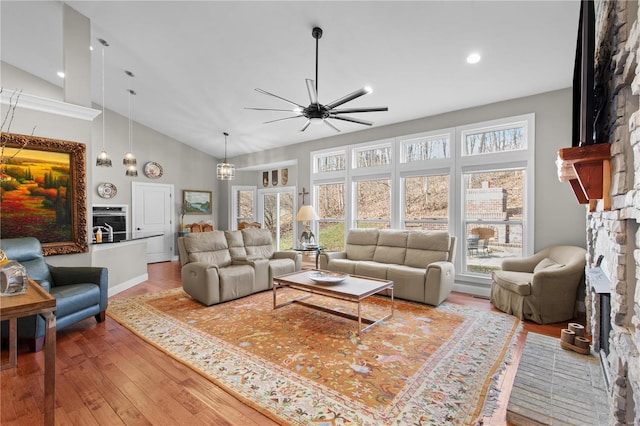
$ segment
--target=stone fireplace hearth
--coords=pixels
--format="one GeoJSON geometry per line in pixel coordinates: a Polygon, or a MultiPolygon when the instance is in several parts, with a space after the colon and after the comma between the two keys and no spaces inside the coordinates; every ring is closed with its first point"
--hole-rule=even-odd
{"type": "Polygon", "coordinates": [[[597,292],[587,273],[586,302],[588,327],[593,338],[593,350],[600,351],[608,382],[612,425],[640,425],[640,290],[640,234],[639,230],[640,216],[640,111],[639,106],[640,84],[640,29],[638,19],[638,0],[628,1],[595,1],[596,28],[595,57],[596,101],[598,112],[595,125],[596,142],[609,142],[611,154],[611,209],[606,211],[603,201],[598,201],[587,215],[587,269],[595,268],[602,256],[602,271],[609,283],[609,294],[605,291],[597,292]]]}

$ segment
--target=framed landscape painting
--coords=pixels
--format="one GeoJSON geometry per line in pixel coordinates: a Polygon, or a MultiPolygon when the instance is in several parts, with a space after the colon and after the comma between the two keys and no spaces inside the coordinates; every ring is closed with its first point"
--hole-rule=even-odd
{"type": "Polygon", "coordinates": [[[0,170],[0,199],[2,206],[0,213],[0,238],[34,237],[41,241],[44,255],[80,253],[88,251],[87,229],[85,145],[80,143],[17,134],[1,133],[0,170]]]}
{"type": "Polygon", "coordinates": [[[212,191],[183,190],[183,205],[185,214],[198,214],[203,215],[212,213],[212,191]]]}

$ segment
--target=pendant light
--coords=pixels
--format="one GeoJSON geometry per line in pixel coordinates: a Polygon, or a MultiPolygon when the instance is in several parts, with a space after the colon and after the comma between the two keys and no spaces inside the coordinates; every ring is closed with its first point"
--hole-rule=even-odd
{"type": "Polygon", "coordinates": [[[230,135],[226,132],[224,132],[225,140],[225,151],[224,162],[217,164],[217,176],[218,180],[230,180],[234,179],[235,175],[235,165],[227,163],[227,137],[230,135]]]}
{"type": "Polygon", "coordinates": [[[104,58],[105,54],[105,47],[109,46],[108,42],[104,39],[98,38],[98,40],[102,45],[102,151],[98,155],[96,161],[96,166],[107,167],[112,167],[112,162],[106,150],[105,146],[106,142],[105,133],[106,124],[105,105],[105,62],[104,58]]]}
{"type": "Polygon", "coordinates": [[[124,155],[123,163],[126,167],[126,176],[134,177],[138,175],[137,170],[137,163],[135,155],[133,153],[132,144],[133,146],[132,137],[132,132],[131,109],[131,96],[136,95],[135,91],[131,89],[128,89],[129,95],[129,127],[128,131],[129,135],[129,151],[124,155]]]}

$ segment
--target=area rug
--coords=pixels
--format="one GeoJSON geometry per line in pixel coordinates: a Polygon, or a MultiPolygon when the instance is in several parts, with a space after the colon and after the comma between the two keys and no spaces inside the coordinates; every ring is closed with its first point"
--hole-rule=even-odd
{"type": "MultiPolygon", "coordinates": [[[[273,293],[265,292],[210,307],[202,306],[179,288],[135,297],[110,299],[108,315],[145,340],[206,377],[245,403],[282,424],[307,425],[455,425],[472,424],[482,415],[485,401],[496,396],[491,386],[519,329],[519,322],[515,317],[448,303],[435,308],[420,304],[396,300],[392,317],[357,336],[355,321],[294,304],[273,310],[273,293]]],[[[391,299],[384,297],[369,297],[363,307],[363,316],[373,318],[382,317],[390,308],[391,299]]],[[[306,301],[352,313],[356,305],[315,295],[306,301]]],[[[286,289],[278,293],[278,302],[300,294],[295,290],[286,289]]]]}

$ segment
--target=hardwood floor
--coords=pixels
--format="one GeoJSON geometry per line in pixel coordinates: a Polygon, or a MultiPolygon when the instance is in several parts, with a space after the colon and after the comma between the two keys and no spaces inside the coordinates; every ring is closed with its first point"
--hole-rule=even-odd
{"type": "MultiPolygon", "coordinates": [[[[93,317],[57,332],[56,375],[56,423],[63,425],[205,425],[275,425],[276,423],[238,400],[195,372],[140,339],[107,316],[106,322],[97,324],[93,317]]],[[[2,370],[0,377],[0,425],[27,425],[42,424],[44,352],[30,353],[25,345],[19,347],[18,365],[16,369],[2,370]]],[[[565,323],[542,326],[526,322],[512,354],[512,361],[499,379],[501,390],[498,406],[492,417],[483,419],[485,425],[506,425],[506,407],[527,331],[558,337],[565,323]]],[[[149,280],[113,297],[126,297],[181,286],[179,261],[148,265],[149,280]]],[[[448,302],[494,311],[489,301],[454,292],[448,302]]]]}

